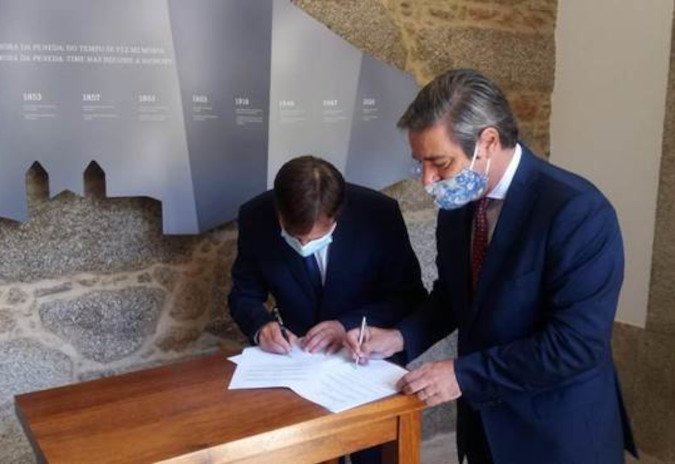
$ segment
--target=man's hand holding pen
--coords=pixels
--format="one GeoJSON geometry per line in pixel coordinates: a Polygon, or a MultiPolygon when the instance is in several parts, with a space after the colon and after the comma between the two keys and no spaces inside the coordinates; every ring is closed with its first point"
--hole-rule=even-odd
{"type": "Polygon", "coordinates": [[[304,350],[311,353],[316,353],[325,350],[325,354],[332,354],[338,351],[342,348],[345,335],[345,330],[340,322],[333,320],[321,322],[308,331],[301,340],[284,325],[279,309],[275,307],[272,312],[275,321],[268,323],[262,327],[258,333],[257,340],[258,346],[265,351],[280,354],[290,354],[292,350],[292,346],[297,344],[304,350]]]}
{"type": "Polygon", "coordinates": [[[362,343],[359,343],[360,327],[350,330],[345,337],[345,345],[351,352],[355,360],[360,364],[366,364],[369,359],[382,359],[387,358],[403,350],[404,346],[404,341],[400,332],[395,329],[385,329],[367,326],[364,332],[362,343]]]}
{"type": "MultiPolygon", "coordinates": [[[[455,374],[454,365],[454,360],[443,361],[426,363],[402,377],[397,384],[397,388],[402,392],[409,395],[415,395],[421,400],[432,406],[457,399],[462,393],[455,374]]],[[[348,332],[344,343],[351,351],[354,358],[361,364],[366,364],[369,359],[378,359],[387,358],[404,349],[404,340],[401,332],[395,329],[384,329],[373,327],[367,327],[363,339],[363,343],[359,344],[359,328],[354,329],[348,332]]]]}
{"type": "Polygon", "coordinates": [[[283,326],[283,321],[276,321],[270,322],[262,327],[258,335],[258,346],[265,351],[280,354],[290,354],[292,350],[292,345],[298,342],[297,341],[298,337],[289,330],[283,326]]]}

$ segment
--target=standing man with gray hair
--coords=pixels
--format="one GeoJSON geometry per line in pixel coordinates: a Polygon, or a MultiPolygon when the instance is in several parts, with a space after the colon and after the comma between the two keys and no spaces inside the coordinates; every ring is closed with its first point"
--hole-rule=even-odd
{"type": "Polygon", "coordinates": [[[518,141],[517,123],[502,92],[492,81],[472,70],[457,70],[441,75],[424,87],[399,121],[399,127],[407,129],[413,157],[420,163],[423,184],[440,208],[436,235],[438,277],[426,305],[391,329],[369,328],[366,341],[359,350],[355,330],[348,333],[347,344],[362,361],[404,351],[410,361],[439,340],[458,329],[458,358],[425,364],[405,376],[398,385],[406,394],[416,394],[431,406],[458,399],[457,442],[461,462],[467,456],[469,464],[623,464],[624,448],[636,453],[611,354],[611,333],[623,276],[623,247],[616,213],[606,198],[587,180],[540,160],[518,141]]]}

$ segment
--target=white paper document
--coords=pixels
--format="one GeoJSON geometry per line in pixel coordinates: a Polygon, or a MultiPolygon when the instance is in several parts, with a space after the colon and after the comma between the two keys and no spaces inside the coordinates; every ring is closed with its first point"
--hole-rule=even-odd
{"type": "Polygon", "coordinates": [[[228,358],[237,365],[229,386],[230,389],[286,387],[291,389],[304,398],[320,405],[333,412],[339,412],[386,397],[397,392],[395,384],[407,371],[403,368],[384,360],[371,360],[369,364],[356,366],[345,350],[333,355],[307,353],[295,345],[290,356],[267,353],[256,347],[247,348],[239,355],[228,358]]]}

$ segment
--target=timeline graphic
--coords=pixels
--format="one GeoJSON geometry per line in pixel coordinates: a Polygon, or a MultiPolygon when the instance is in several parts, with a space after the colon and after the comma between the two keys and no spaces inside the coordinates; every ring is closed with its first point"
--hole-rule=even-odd
{"type": "Polygon", "coordinates": [[[267,189],[280,165],[292,157],[311,153],[328,159],[344,173],[347,180],[380,189],[408,176],[409,152],[404,137],[394,124],[419,89],[412,77],[361,52],[286,0],[118,0],[114,2],[92,2],[88,0],[0,0],[0,175],[0,216],[19,221],[27,220],[25,172],[37,160],[48,172],[51,197],[67,190],[83,195],[83,172],[93,160],[105,171],[108,196],[149,196],[162,202],[164,233],[196,235],[235,218],[239,206],[249,198],[267,189]]]}

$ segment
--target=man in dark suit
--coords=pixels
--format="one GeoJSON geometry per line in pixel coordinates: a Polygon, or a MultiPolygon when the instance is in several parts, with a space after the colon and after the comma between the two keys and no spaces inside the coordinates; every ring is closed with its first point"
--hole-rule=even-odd
{"type": "MultiPolygon", "coordinates": [[[[309,155],[291,160],[282,167],[275,178],[274,189],[251,200],[240,208],[238,254],[232,269],[233,286],[229,298],[230,313],[244,333],[264,350],[279,353],[287,353],[292,347],[284,337],[277,322],[264,305],[271,293],[289,333],[290,342],[301,336],[300,344],[307,351],[337,351],[342,347],[345,331],[360,325],[363,316],[372,324],[388,328],[411,312],[426,296],[417,259],[411,247],[401,213],[396,201],[372,190],[346,183],[337,169],[324,160],[309,155]]],[[[352,455],[353,463],[379,463],[379,448],[352,455]]]]}
{"type": "Polygon", "coordinates": [[[406,394],[416,394],[430,405],[458,399],[458,422],[457,437],[460,460],[467,456],[469,464],[623,464],[625,448],[636,453],[612,358],[610,340],[623,273],[622,240],[615,211],[605,197],[590,182],[536,158],[526,147],[518,143],[517,125],[503,93],[492,82],[475,71],[461,70],[442,74],[423,89],[398,123],[407,130],[414,158],[420,162],[423,183],[440,207],[436,236],[438,277],[426,305],[391,329],[371,328],[360,351],[352,331],[346,340],[358,358],[387,356],[403,350],[412,359],[443,337],[458,329],[458,358],[426,364],[404,376],[399,385],[406,394]]]}

